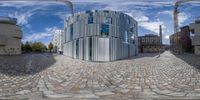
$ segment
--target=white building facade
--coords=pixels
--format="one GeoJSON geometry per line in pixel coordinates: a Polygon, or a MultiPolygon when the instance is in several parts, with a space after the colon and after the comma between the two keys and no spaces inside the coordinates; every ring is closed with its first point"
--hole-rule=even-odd
{"type": "Polygon", "coordinates": [[[63,38],[63,54],[69,56],[73,58],[91,61],[113,61],[115,60],[128,58],[134,56],[138,54],[138,42],[137,23],[133,18],[127,15],[120,12],[103,10],[104,11],[95,10],[91,10],[93,11],[89,11],[78,13],[77,12],[74,16],[70,16],[66,19],[65,26],[65,30],[63,38]]]}
{"type": "Polygon", "coordinates": [[[62,40],[63,38],[62,39],[64,31],[62,30],[56,30],[53,37],[52,43],[54,47],[53,50],[55,52],[61,53],[63,50],[62,40]]]}
{"type": "Polygon", "coordinates": [[[196,18],[195,23],[190,24],[190,29],[194,35],[192,38],[192,44],[194,47],[194,52],[196,55],[200,55],[200,18],[198,19],[197,20],[196,18]]]}
{"type": "Polygon", "coordinates": [[[16,26],[17,20],[17,19],[6,17],[0,17],[0,55],[17,55],[21,54],[21,44],[22,34],[21,27],[17,25],[16,26]]]}

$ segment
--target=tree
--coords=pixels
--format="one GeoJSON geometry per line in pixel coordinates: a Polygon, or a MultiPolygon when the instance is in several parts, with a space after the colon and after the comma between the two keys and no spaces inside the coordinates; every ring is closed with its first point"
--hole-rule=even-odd
{"type": "Polygon", "coordinates": [[[46,50],[46,46],[41,42],[34,42],[32,45],[32,50],[35,52],[44,52],[46,50]]]}
{"type": "Polygon", "coordinates": [[[53,48],[53,44],[50,42],[48,46],[48,48],[50,51],[51,52],[53,48]]]}
{"type": "Polygon", "coordinates": [[[24,52],[25,50],[25,46],[22,42],[21,44],[21,51],[24,52]]]}
{"type": "Polygon", "coordinates": [[[24,51],[27,52],[31,52],[32,50],[30,43],[30,42],[27,41],[24,46],[24,51]]]}

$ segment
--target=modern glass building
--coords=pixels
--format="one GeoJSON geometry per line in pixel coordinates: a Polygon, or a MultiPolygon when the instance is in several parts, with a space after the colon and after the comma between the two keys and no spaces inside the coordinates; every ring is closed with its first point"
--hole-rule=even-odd
{"type": "Polygon", "coordinates": [[[137,36],[138,38],[137,29],[137,22],[131,17],[130,16],[120,12],[103,10],[104,11],[97,10],[94,10],[90,11],[82,12],[74,14],[74,16],[69,16],[65,21],[65,30],[63,38],[63,54],[71,57],[74,58],[92,61],[112,61],[120,59],[128,58],[132,56],[134,56],[138,54],[138,43],[137,36]]]}

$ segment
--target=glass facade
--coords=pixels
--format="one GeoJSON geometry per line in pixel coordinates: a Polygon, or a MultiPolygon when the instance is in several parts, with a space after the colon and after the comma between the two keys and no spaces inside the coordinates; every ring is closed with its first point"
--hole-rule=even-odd
{"type": "Polygon", "coordinates": [[[93,24],[93,16],[89,16],[88,19],[88,24],[93,24]]]}
{"type": "Polygon", "coordinates": [[[105,24],[101,24],[101,36],[108,36],[109,34],[109,25],[105,24]]]}
{"type": "Polygon", "coordinates": [[[120,59],[123,59],[132,56],[137,55],[136,44],[133,44],[136,42],[137,38],[136,28],[137,22],[129,16],[120,12],[110,11],[101,11],[96,10],[92,11],[87,11],[84,13],[80,13],[76,14],[73,16],[69,17],[67,22],[66,29],[68,29],[68,32],[66,32],[67,39],[65,43],[64,44],[64,49],[65,47],[63,54],[74,58],[86,60],[91,61],[112,61],[120,59]],[[130,37],[133,36],[134,38],[130,37]]]}
{"type": "Polygon", "coordinates": [[[80,15],[77,16],[77,21],[80,21],[81,19],[80,15]]]}
{"type": "Polygon", "coordinates": [[[89,11],[86,11],[86,14],[88,14],[88,24],[93,24],[93,12],[89,11]]]}
{"type": "Polygon", "coordinates": [[[79,40],[76,40],[76,58],[79,58],[79,40]]]}
{"type": "Polygon", "coordinates": [[[104,17],[104,24],[112,24],[112,18],[110,17],[104,17]]]}
{"type": "Polygon", "coordinates": [[[74,39],[73,38],[73,24],[71,24],[70,27],[70,40],[74,39]]]}
{"type": "Polygon", "coordinates": [[[92,38],[89,38],[89,60],[92,60],[92,38]]]}
{"type": "Polygon", "coordinates": [[[128,43],[128,32],[126,30],[123,37],[123,41],[126,43],[128,43]]]}

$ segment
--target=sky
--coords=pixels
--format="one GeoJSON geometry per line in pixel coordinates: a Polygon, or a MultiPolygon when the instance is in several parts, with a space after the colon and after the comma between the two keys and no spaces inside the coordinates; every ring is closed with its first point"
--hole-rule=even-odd
{"type": "MultiPolygon", "coordinates": [[[[74,13],[90,10],[108,10],[119,11],[129,15],[133,17],[138,23],[138,33],[140,37],[146,34],[159,34],[159,25],[162,25],[163,31],[163,44],[169,44],[169,36],[174,32],[173,25],[173,14],[174,4],[177,0],[71,0],[74,6],[74,13]]],[[[10,17],[17,18],[18,22],[17,23],[22,29],[23,33],[23,37],[22,41],[24,42],[29,41],[33,42],[37,41],[45,43],[47,45],[52,39],[54,32],[59,29],[62,30],[64,29],[64,19],[71,14],[69,7],[64,4],[65,3],[55,2],[51,1],[51,2],[28,1],[16,1],[0,0],[0,16],[10,17]]],[[[196,18],[200,16],[200,0],[195,1],[183,4],[179,8],[180,13],[178,17],[179,19],[179,26],[183,26],[188,25],[193,22],[196,18]]]]}

